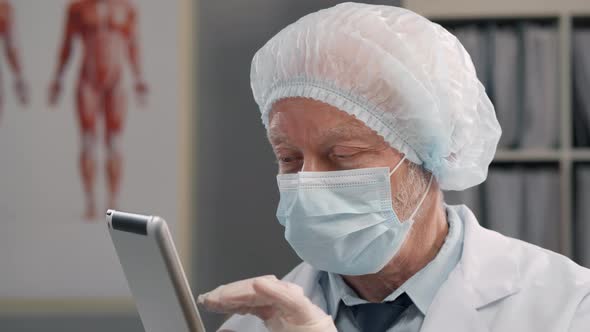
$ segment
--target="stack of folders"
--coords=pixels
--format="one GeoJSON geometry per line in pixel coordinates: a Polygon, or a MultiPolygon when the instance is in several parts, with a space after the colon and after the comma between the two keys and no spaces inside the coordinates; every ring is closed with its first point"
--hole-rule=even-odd
{"type": "Polygon", "coordinates": [[[573,74],[573,96],[574,118],[574,145],[580,147],[590,147],[590,93],[588,89],[590,85],[590,27],[580,27],[573,30],[572,48],[573,74]]]}
{"type": "Polygon", "coordinates": [[[559,60],[558,56],[559,42],[556,24],[544,24],[524,21],[511,23],[493,23],[460,25],[449,29],[462,43],[473,60],[479,79],[483,83],[490,98],[494,104],[503,133],[499,143],[499,149],[550,149],[558,146],[559,130],[559,60]]]}
{"type": "Polygon", "coordinates": [[[559,251],[560,221],[560,199],[559,174],[556,167],[529,167],[522,166],[504,168],[496,167],[491,170],[485,188],[485,201],[487,217],[486,221],[489,227],[502,233],[540,246],[555,251],[559,251]]]}
{"type": "Polygon", "coordinates": [[[445,201],[449,204],[466,204],[474,213],[482,225],[508,236],[520,239],[554,251],[559,251],[560,203],[559,174],[556,166],[547,165],[541,166],[505,165],[491,167],[487,180],[483,185],[460,192],[445,192],[445,201]]]}
{"type": "Polygon", "coordinates": [[[578,165],[576,172],[576,179],[575,183],[576,191],[574,206],[575,204],[574,244],[574,255],[577,262],[586,267],[590,267],[590,204],[587,203],[590,202],[590,164],[585,164],[583,165],[578,165]]]}

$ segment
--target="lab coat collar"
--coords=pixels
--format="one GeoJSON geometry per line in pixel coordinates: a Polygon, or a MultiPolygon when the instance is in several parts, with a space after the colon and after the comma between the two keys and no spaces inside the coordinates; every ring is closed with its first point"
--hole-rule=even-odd
{"type": "Polygon", "coordinates": [[[481,227],[470,209],[463,205],[456,207],[456,211],[464,222],[465,228],[465,237],[463,255],[457,268],[462,274],[464,281],[472,286],[474,306],[478,309],[500,299],[518,292],[521,288],[521,283],[517,257],[519,251],[508,238],[496,232],[481,227]]]}
{"type": "Polygon", "coordinates": [[[493,302],[517,293],[520,289],[520,277],[516,257],[517,252],[508,239],[497,233],[486,229],[480,226],[472,212],[464,206],[453,207],[464,223],[465,237],[463,253],[461,260],[437,294],[424,321],[421,331],[427,332],[442,331],[467,332],[483,332],[490,331],[478,310],[493,302]]]}

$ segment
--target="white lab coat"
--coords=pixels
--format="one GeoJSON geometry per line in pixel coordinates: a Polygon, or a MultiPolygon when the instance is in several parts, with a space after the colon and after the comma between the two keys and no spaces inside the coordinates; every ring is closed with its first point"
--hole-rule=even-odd
{"type": "MultiPolygon", "coordinates": [[[[476,332],[491,331],[524,332],[555,331],[590,332],[590,270],[581,267],[563,256],[541,248],[500,234],[481,227],[469,209],[462,205],[448,207],[456,210],[465,225],[465,232],[463,254],[459,263],[439,290],[432,303],[421,328],[423,332],[476,332]]],[[[326,302],[318,281],[320,272],[306,263],[301,263],[283,279],[300,285],[312,302],[325,310],[326,302]]],[[[235,315],[221,327],[220,331],[268,331],[258,317],[235,315]]]]}

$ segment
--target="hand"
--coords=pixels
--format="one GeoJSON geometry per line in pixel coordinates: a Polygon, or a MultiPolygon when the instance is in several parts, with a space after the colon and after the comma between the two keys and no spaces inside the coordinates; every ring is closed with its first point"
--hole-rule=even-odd
{"type": "Polygon", "coordinates": [[[54,107],[57,103],[59,96],[61,92],[61,81],[56,79],[51,83],[49,91],[49,105],[54,107]]]}
{"type": "Polygon", "coordinates": [[[22,105],[26,105],[28,104],[29,96],[29,91],[28,87],[22,78],[17,78],[14,84],[15,91],[18,99],[21,104],[22,105]]]}
{"type": "Polygon", "coordinates": [[[304,294],[302,288],[295,284],[279,280],[274,276],[264,276],[236,282],[221,286],[212,291],[198,296],[198,303],[208,310],[221,313],[240,314],[252,314],[262,319],[271,332],[336,332],[332,318],[311,302],[304,294]]]}
{"type": "Polygon", "coordinates": [[[140,80],[135,83],[135,91],[139,105],[143,107],[146,105],[146,97],[148,93],[148,87],[146,83],[142,80],[140,80]]]}

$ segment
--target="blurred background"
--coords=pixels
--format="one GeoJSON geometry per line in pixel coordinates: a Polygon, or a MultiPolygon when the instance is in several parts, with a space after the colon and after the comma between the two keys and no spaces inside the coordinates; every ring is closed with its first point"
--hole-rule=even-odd
{"type": "MultiPolygon", "coordinates": [[[[275,180],[276,165],[249,86],[250,61],[255,52],[280,29],[304,15],[343,2],[323,0],[176,0],[172,1],[138,0],[132,2],[139,18],[137,25],[142,75],[149,88],[145,114],[135,110],[141,106],[134,96],[136,77],[133,65],[125,65],[129,125],[122,138],[124,150],[129,153],[119,208],[161,215],[173,224],[173,230],[195,295],[232,281],[267,274],[282,276],[300,262],[283,238],[283,230],[274,217],[278,196],[275,180]],[[158,196],[147,195],[152,187],[160,188],[158,196]]],[[[494,0],[423,0],[387,1],[360,1],[365,3],[405,6],[439,23],[458,37],[471,55],[478,74],[496,108],[503,134],[486,183],[464,192],[449,192],[444,195],[448,203],[463,203],[471,207],[484,226],[571,257],[580,264],[590,268],[590,40],[590,3],[586,0],[494,0]]],[[[57,107],[66,124],[38,137],[48,149],[23,138],[40,133],[29,128],[29,123],[52,123],[47,111],[47,91],[55,69],[70,1],[62,0],[0,0],[13,6],[15,34],[22,60],[21,74],[29,87],[29,106],[19,106],[12,79],[18,76],[8,51],[1,61],[3,111],[0,120],[0,193],[1,201],[0,256],[0,331],[143,331],[133,307],[113,253],[100,221],[86,222],[83,235],[96,242],[85,256],[73,262],[67,258],[85,244],[65,236],[74,226],[64,227],[54,241],[36,242],[46,237],[46,230],[34,226],[46,224],[67,205],[83,206],[84,193],[76,166],[79,144],[74,91],[80,64],[69,65],[63,91],[67,91],[57,107]],[[59,164],[50,164],[63,153],[70,168],[58,176],[31,166],[49,164],[49,168],[61,169],[59,164]],[[44,217],[23,230],[21,220],[34,217],[33,210],[44,217]],[[75,272],[90,260],[95,271],[85,277],[75,272]],[[50,197],[65,197],[55,205],[47,203],[50,197]],[[50,146],[57,146],[58,156],[47,152],[50,146]],[[53,286],[45,285],[45,274],[50,275],[53,286]],[[26,182],[15,182],[13,172],[17,173],[26,182]],[[49,204],[54,210],[40,208],[49,204]]],[[[226,317],[201,312],[208,329],[214,330],[226,317]]],[[[82,46],[78,37],[76,57],[83,58],[82,46]]],[[[124,22],[113,10],[113,22],[124,22]]],[[[104,188],[104,173],[98,182],[104,188]]]]}

